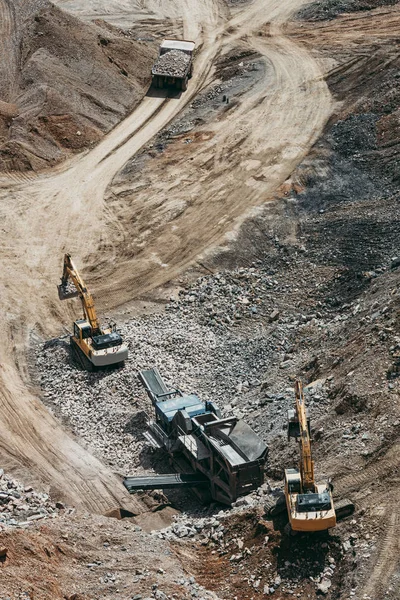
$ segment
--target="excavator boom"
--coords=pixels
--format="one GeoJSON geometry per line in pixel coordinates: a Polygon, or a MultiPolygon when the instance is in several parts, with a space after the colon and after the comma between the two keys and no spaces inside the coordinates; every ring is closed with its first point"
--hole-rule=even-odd
{"type": "Polygon", "coordinates": [[[65,254],[64,261],[63,272],[59,289],[59,293],[60,299],[65,299],[77,296],[81,299],[84,315],[89,322],[92,329],[92,335],[101,334],[101,328],[95,309],[93,297],[87,288],[83,280],[71,259],[70,254],[65,254]],[[75,290],[71,290],[68,286],[70,281],[74,284],[75,290]]]}
{"type": "Polygon", "coordinates": [[[300,467],[300,471],[302,478],[302,482],[304,490],[309,490],[313,491],[315,487],[314,470],[314,461],[312,460],[311,447],[311,443],[308,424],[302,384],[300,381],[296,381],[295,387],[296,405],[296,409],[299,426],[299,438],[301,450],[300,467]]]}
{"type": "MultiPolygon", "coordinates": [[[[329,481],[325,484],[316,484],[314,477],[314,463],[312,458],[309,419],[305,405],[302,382],[298,379],[295,384],[295,409],[288,409],[288,438],[294,437],[299,443],[300,449],[300,461],[299,468],[285,468],[285,497],[290,526],[293,531],[312,532],[327,530],[336,525],[337,519],[353,513],[354,505],[346,500],[339,508],[338,514],[336,514],[332,496],[332,487],[329,481]]],[[[270,516],[274,507],[268,509],[270,516]]]]}

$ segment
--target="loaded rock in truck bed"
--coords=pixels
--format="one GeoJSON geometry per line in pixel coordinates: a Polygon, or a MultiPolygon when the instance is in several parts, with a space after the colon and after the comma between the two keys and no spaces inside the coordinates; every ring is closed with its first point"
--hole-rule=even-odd
{"type": "Polygon", "coordinates": [[[162,75],[174,77],[184,77],[188,71],[190,65],[191,57],[187,54],[179,50],[170,50],[159,57],[153,67],[152,72],[153,75],[162,75]]]}

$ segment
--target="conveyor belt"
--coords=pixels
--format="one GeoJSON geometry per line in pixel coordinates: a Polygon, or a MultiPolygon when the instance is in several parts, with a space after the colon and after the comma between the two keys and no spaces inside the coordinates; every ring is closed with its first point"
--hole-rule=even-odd
{"type": "Polygon", "coordinates": [[[148,370],[143,370],[139,372],[139,379],[144,386],[149,396],[153,403],[174,395],[174,394],[178,392],[177,390],[168,390],[160,374],[157,369],[153,368],[148,370]]]}
{"type": "Polygon", "coordinates": [[[160,475],[126,477],[123,482],[124,485],[130,494],[140,490],[165,489],[175,488],[196,487],[208,485],[210,480],[201,474],[158,474],[160,475]]]}

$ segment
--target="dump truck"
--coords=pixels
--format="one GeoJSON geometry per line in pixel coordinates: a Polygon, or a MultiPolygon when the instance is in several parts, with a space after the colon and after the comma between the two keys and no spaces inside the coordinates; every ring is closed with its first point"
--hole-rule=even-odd
{"type": "Polygon", "coordinates": [[[234,416],[222,417],[218,406],[212,401],[203,401],[195,394],[186,394],[177,389],[168,389],[156,368],[139,372],[139,378],[152,402],[155,414],[153,418],[147,418],[148,429],[145,436],[154,447],[166,450],[177,464],[187,466],[187,473],[141,477],[126,477],[123,483],[130,493],[145,489],[163,489],[171,487],[207,487],[210,498],[223,504],[230,505],[240,497],[248,494],[261,486],[264,480],[264,466],[269,448],[244,421],[234,416]]]}
{"type": "Polygon", "coordinates": [[[109,324],[103,329],[97,316],[92,295],[71,259],[71,254],[65,254],[64,259],[61,283],[58,287],[58,293],[60,300],[64,301],[72,298],[79,297],[81,301],[84,318],[75,320],[73,327],[73,333],[70,337],[71,356],[73,361],[86,370],[93,371],[112,366],[122,366],[128,357],[128,348],[123,342],[121,335],[117,332],[115,324],[109,324]]]}
{"type": "Polygon", "coordinates": [[[159,88],[167,88],[171,87],[183,91],[187,90],[188,80],[192,75],[193,65],[193,54],[195,42],[187,40],[166,39],[161,43],[159,51],[159,55],[152,69],[152,82],[154,87],[159,88]]]}

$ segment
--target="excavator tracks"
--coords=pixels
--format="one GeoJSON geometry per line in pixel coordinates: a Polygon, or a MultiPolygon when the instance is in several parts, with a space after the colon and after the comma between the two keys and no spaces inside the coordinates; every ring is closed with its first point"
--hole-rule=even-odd
{"type": "Polygon", "coordinates": [[[270,518],[274,518],[282,514],[286,511],[286,505],[285,496],[283,495],[276,497],[269,497],[265,503],[264,508],[266,516],[270,518]]]}
{"type": "Polygon", "coordinates": [[[95,366],[91,362],[85,355],[79,347],[71,335],[70,340],[70,347],[71,361],[84,370],[91,372],[95,370],[95,366]]]}
{"type": "Polygon", "coordinates": [[[337,520],[341,520],[353,514],[355,509],[355,505],[348,499],[342,499],[342,500],[334,502],[334,506],[337,520]]]}

